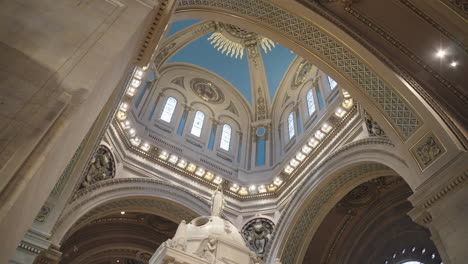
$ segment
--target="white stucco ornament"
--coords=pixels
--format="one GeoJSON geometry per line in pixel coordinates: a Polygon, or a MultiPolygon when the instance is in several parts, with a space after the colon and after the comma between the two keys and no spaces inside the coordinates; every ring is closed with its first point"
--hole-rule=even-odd
{"type": "Polygon", "coordinates": [[[222,213],[225,203],[222,188],[218,186],[211,198],[211,216],[201,216],[194,219],[188,224],[184,221],[181,222],[174,237],[163,243],[158,249],[149,261],[150,264],[184,263],[191,264],[195,263],[206,264],[263,264],[262,260],[253,252],[247,247],[241,235],[235,226],[227,220],[220,217],[222,213]]]}

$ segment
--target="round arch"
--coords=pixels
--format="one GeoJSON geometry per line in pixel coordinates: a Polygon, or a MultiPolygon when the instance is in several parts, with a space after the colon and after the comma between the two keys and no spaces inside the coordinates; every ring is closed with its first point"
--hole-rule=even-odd
{"type": "Polygon", "coordinates": [[[306,8],[301,8],[300,4],[294,2],[289,5],[275,2],[275,5],[266,1],[259,1],[249,0],[236,3],[217,0],[213,1],[190,0],[180,2],[173,19],[176,20],[197,18],[221,21],[239,26],[258,33],[273,40],[290,49],[310,62],[335,80],[355,98],[375,119],[388,134],[388,136],[397,147],[402,150],[400,154],[408,163],[416,182],[419,184],[425,181],[430,175],[424,172],[414,155],[410,149],[421,142],[427,133],[435,133],[444,143],[444,148],[452,150],[445,152],[444,161],[455,158],[464,146],[454,137],[464,140],[457,131],[451,131],[434,111],[430,105],[421,98],[414,88],[404,81],[390,68],[370,51],[351,37],[341,29],[313,11],[306,8]]]}
{"type": "Polygon", "coordinates": [[[208,202],[201,197],[188,191],[184,188],[160,180],[140,178],[122,178],[97,183],[84,190],[78,194],[63,213],[61,217],[53,228],[51,242],[58,244],[68,235],[82,226],[91,221],[107,214],[128,210],[136,209],[141,212],[148,213],[164,217],[178,224],[182,220],[189,221],[198,216],[203,215],[208,215],[210,210],[208,202]]]}
{"type": "Polygon", "coordinates": [[[301,182],[290,202],[277,224],[274,236],[273,243],[268,246],[268,261],[272,261],[277,258],[281,258],[282,263],[300,263],[315,232],[327,214],[340,199],[356,186],[371,179],[384,176],[401,176],[405,181],[412,180],[411,173],[405,161],[395,154],[395,147],[386,139],[376,139],[368,138],[350,143],[333,153],[301,182]]]}

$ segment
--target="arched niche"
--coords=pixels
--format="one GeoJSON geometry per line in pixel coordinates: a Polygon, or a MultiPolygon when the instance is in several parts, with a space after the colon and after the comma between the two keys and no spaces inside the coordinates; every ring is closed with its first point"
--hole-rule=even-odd
{"type": "Polygon", "coordinates": [[[400,176],[407,181],[411,179],[410,171],[405,161],[394,154],[394,145],[387,139],[375,139],[367,138],[347,144],[329,155],[320,165],[313,169],[305,179],[298,183],[298,187],[288,206],[284,211],[278,223],[268,257],[269,261],[279,257],[283,263],[301,263],[303,257],[313,235],[327,213],[344,195],[358,185],[371,179],[384,176],[400,176]]]}
{"type": "Polygon", "coordinates": [[[96,183],[78,194],[70,203],[54,227],[51,240],[58,245],[68,235],[87,223],[102,216],[112,213],[117,213],[127,210],[137,210],[140,212],[158,215],[177,223],[183,220],[189,221],[197,216],[209,214],[209,205],[207,201],[193,193],[183,188],[167,182],[153,179],[137,178],[122,178],[96,183]]]}

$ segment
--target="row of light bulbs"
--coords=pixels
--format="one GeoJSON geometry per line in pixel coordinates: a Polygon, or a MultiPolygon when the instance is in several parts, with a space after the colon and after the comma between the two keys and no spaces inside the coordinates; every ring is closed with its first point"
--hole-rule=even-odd
{"type": "MultiPolygon", "coordinates": [[[[223,182],[223,178],[193,163],[179,157],[164,150],[159,150],[157,157],[161,160],[167,162],[196,176],[218,185],[223,182]]],[[[326,135],[332,130],[332,126],[326,122],[314,133],[314,135],[291,160],[288,165],[284,168],[284,172],[289,175],[298,167],[326,135]]],[[[120,127],[124,130],[132,146],[139,149],[144,152],[149,152],[152,147],[150,143],[142,141],[136,134],[136,130],[127,119],[127,113],[129,109],[129,100],[123,100],[117,112],[116,117],[119,122],[120,127]]],[[[244,196],[258,194],[262,194],[274,191],[283,184],[284,180],[280,176],[274,178],[273,182],[269,184],[251,185],[247,187],[234,183],[229,183],[229,190],[234,193],[244,196]]],[[[142,80],[145,74],[144,69],[137,68],[134,73],[131,80],[127,86],[126,94],[130,100],[133,97],[142,83],[142,80]]],[[[334,114],[341,119],[353,105],[353,101],[349,93],[343,90],[344,99],[341,105],[336,109],[334,114]]],[[[154,146],[153,150],[158,150],[154,146]]]]}
{"type": "MultiPolygon", "coordinates": [[[[333,128],[328,122],[324,122],[321,127],[313,133],[313,135],[305,145],[301,149],[290,161],[284,168],[283,172],[290,176],[301,164],[305,159],[312,151],[313,149],[317,147],[321,140],[325,138],[326,134],[328,134],[333,128]]],[[[353,105],[353,101],[350,95],[347,91],[343,90],[343,95],[344,99],[341,105],[335,110],[334,115],[340,118],[344,116],[353,105]]]]}

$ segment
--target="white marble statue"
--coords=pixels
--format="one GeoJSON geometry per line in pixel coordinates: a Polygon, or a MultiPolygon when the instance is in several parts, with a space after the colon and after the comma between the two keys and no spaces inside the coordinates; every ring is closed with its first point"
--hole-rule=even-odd
{"type": "Polygon", "coordinates": [[[169,243],[168,243],[170,247],[178,249],[182,251],[184,251],[186,250],[187,240],[187,225],[185,220],[182,220],[173,238],[168,240],[169,243]]]}
{"type": "Polygon", "coordinates": [[[211,198],[211,216],[221,216],[223,210],[225,205],[225,203],[222,186],[220,183],[217,188],[213,194],[211,198]]]}

